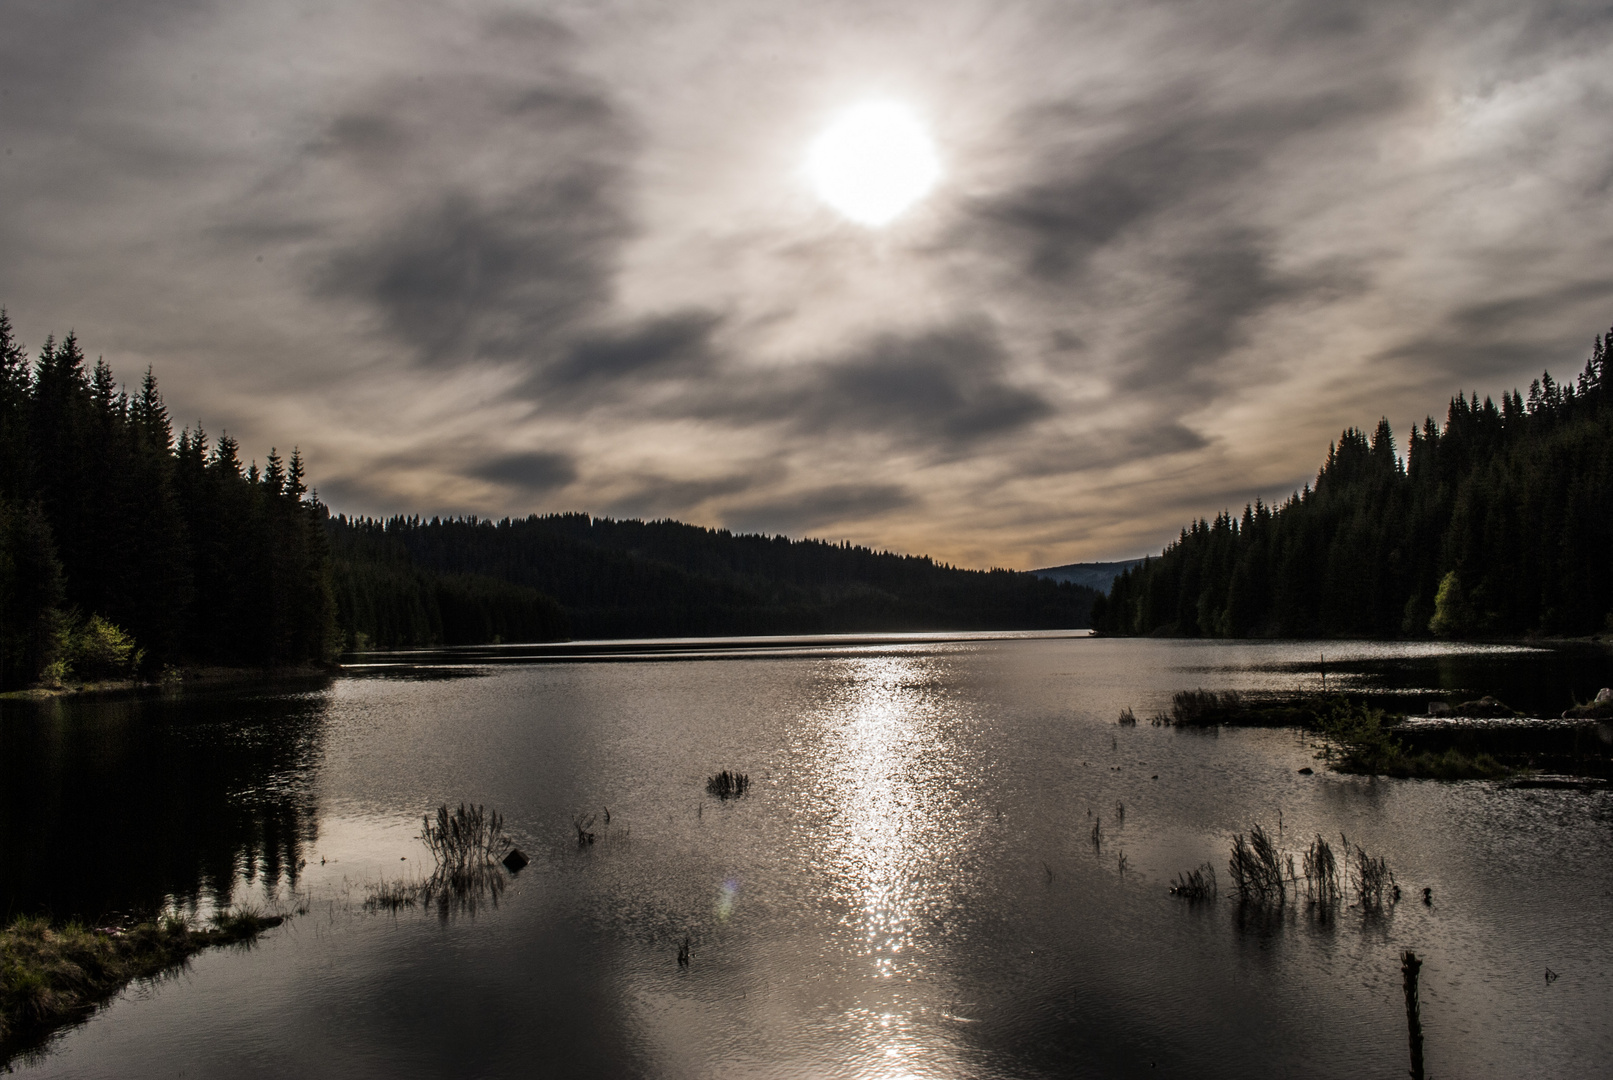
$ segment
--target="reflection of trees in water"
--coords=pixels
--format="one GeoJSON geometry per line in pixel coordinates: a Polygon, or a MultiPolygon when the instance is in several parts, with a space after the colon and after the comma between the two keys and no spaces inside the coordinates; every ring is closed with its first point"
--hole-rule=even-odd
{"type": "Polygon", "coordinates": [[[0,717],[0,910],[93,918],[110,911],[151,910],[170,897],[182,904],[231,900],[238,873],[271,891],[285,884],[295,889],[304,848],[316,838],[317,820],[313,780],[322,754],[324,697],[318,693],[267,698],[186,696],[113,702],[56,702],[8,706],[0,717]]]}

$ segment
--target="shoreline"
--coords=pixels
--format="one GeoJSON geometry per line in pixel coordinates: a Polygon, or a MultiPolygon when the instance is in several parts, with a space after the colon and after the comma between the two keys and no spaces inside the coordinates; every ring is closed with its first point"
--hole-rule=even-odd
{"type": "Polygon", "coordinates": [[[66,698],[137,695],[158,692],[182,691],[187,688],[214,687],[270,681],[277,682],[333,676],[341,671],[339,665],[317,666],[310,665],[286,668],[188,667],[170,670],[153,680],[126,679],[67,683],[54,687],[32,687],[0,693],[0,701],[26,701],[41,702],[66,698]]]}
{"type": "Polygon", "coordinates": [[[168,916],[126,926],[87,928],[74,922],[54,926],[48,918],[19,917],[0,930],[0,1071],[9,1072],[13,1061],[44,1049],[57,1032],[88,1020],[131,984],[159,978],[184,967],[193,956],[211,947],[231,945],[249,947],[265,932],[286,922],[287,915],[266,915],[251,909],[218,914],[209,928],[193,929],[183,918],[168,916]]]}

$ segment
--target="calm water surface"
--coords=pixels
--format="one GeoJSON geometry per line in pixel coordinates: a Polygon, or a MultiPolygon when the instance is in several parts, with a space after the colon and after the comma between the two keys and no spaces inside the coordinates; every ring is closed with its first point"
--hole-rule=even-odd
{"type": "Polygon", "coordinates": [[[220,899],[306,911],[249,949],[203,953],[176,977],[135,989],[16,1068],[22,1076],[660,1077],[1405,1076],[1407,1058],[1398,951],[1423,955],[1422,1009],[1430,1076],[1601,1075],[1613,1053],[1613,801],[1607,793],[1299,774],[1316,752],[1302,732],[1116,726],[1123,705],[1146,718],[1181,688],[1316,689],[1326,651],[1329,685],[1379,693],[1504,692],[1513,703],[1554,712],[1613,680],[1607,655],[1413,645],[1156,642],[1032,634],[1009,638],[664,643],[377,657],[326,683],[126,702],[7,705],[0,715],[0,906],[95,915],[172,903],[204,913],[220,899]],[[1318,831],[1385,855],[1406,896],[1388,913],[1247,910],[1231,899],[1194,905],[1168,895],[1172,875],[1209,860],[1224,872],[1230,835],[1257,821],[1297,852],[1318,831]],[[362,904],[375,884],[424,875],[420,814],[464,799],[497,808],[534,863],[474,910],[370,912],[362,904]],[[704,794],[705,777],[727,767],[750,774],[752,793],[725,804],[704,794]],[[575,814],[596,814],[597,844],[579,850],[572,825],[575,814]],[[675,962],[687,935],[693,962],[675,962]]]}

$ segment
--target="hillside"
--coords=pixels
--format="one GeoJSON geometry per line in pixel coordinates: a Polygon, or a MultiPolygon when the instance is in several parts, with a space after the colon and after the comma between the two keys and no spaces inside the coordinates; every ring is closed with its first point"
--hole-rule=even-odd
{"type": "Polygon", "coordinates": [[[347,632],[381,644],[425,644],[418,619],[412,624],[383,614],[401,609],[389,596],[411,574],[450,580],[495,582],[556,600],[571,635],[577,638],[931,630],[1072,628],[1087,626],[1096,591],[1006,570],[976,571],[953,568],[929,559],[816,540],[739,534],[669,521],[613,520],[579,513],[499,520],[394,518],[383,521],[330,516],[326,528],[334,554],[338,618],[347,632]],[[381,581],[379,566],[391,567],[389,581],[381,581]]]}

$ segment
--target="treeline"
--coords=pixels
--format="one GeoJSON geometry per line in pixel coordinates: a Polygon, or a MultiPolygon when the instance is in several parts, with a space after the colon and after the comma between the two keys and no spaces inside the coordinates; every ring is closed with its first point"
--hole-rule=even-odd
{"type": "Polygon", "coordinates": [[[187,429],[176,438],[156,382],[149,369],[133,395],[120,388],[104,361],[89,367],[75,335],[47,340],[32,364],[0,310],[0,686],[135,674],[183,661],[222,665],[293,665],[320,660],[339,644],[323,510],[309,495],[299,453],[287,461],[271,450],[265,468],[243,467],[235,439],[187,429]]]}
{"type": "Polygon", "coordinates": [[[400,535],[379,521],[341,517],[327,518],[326,529],[334,554],[334,594],[347,648],[358,649],[562,640],[571,635],[566,611],[553,599],[537,590],[480,573],[438,572],[416,563],[400,535]]]}
{"type": "Polygon", "coordinates": [[[512,609],[509,618],[542,618],[541,596],[557,600],[572,635],[580,638],[1075,627],[1086,626],[1096,591],[1006,570],[959,570],[928,559],[821,541],[733,533],[667,521],[612,520],[577,513],[504,520],[330,517],[327,527],[337,559],[336,593],[343,623],[382,645],[417,641],[424,620],[413,602],[398,604],[396,584],[423,573],[468,592],[479,582],[505,582],[531,590],[526,607],[512,609]]]}
{"type": "Polygon", "coordinates": [[[1159,556],[1120,576],[1094,610],[1093,625],[1102,632],[1219,637],[1577,635],[1613,628],[1613,412],[1606,372],[1613,345],[1613,331],[1597,340],[1581,375],[1563,384],[1546,373],[1523,395],[1514,390],[1497,403],[1457,394],[1441,427],[1431,417],[1411,433],[1404,465],[1386,419],[1370,434],[1350,428],[1331,449],[1315,481],[1274,509],[1257,502],[1236,518],[1226,511],[1209,521],[1195,521],[1159,556]]]}

